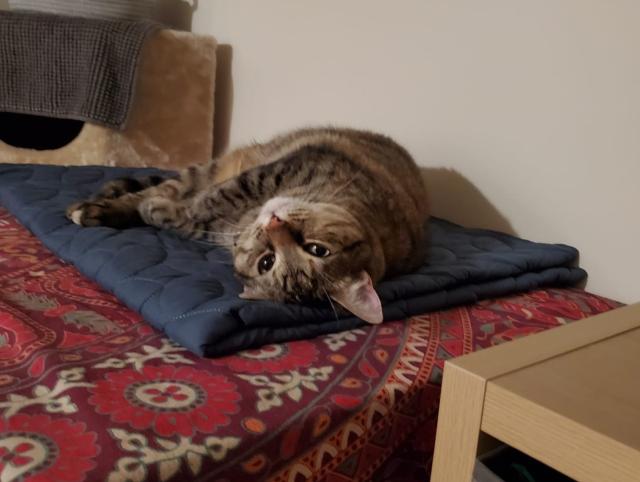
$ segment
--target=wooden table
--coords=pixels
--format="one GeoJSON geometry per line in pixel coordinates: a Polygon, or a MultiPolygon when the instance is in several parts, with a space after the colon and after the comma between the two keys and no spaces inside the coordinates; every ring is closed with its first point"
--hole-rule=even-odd
{"type": "Polygon", "coordinates": [[[636,304],[449,361],[445,365],[431,482],[465,482],[471,480],[476,456],[487,434],[531,456],[577,480],[599,482],[640,481],[640,304],[636,304]]]}

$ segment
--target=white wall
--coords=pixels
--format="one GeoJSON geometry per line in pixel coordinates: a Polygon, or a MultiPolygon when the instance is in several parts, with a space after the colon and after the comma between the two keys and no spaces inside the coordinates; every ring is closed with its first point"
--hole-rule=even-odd
{"type": "Polygon", "coordinates": [[[529,239],[569,243],[581,249],[581,263],[590,273],[589,290],[628,302],[640,300],[640,224],[637,211],[640,199],[640,3],[636,0],[451,0],[325,0],[316,2],[295,0],[200,0],[193,21],[193,31],[213,34],[232,49],[232,69],[224,91],[232,95],[229,142],[234,145],[301,125],[331,122],[387,132],[407,147],[421,165],[447,169],[431,169],[431,188],[435,213],[466,224],[507,229],[529,239]]]}

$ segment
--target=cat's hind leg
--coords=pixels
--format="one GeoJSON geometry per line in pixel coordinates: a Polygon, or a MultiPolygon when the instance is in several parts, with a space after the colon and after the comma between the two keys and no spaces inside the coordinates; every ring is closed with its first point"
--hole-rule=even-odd
{"type": "Polygon", "coordinates": [[[87,200],[70,205],[66,211],[67,217],[75,223],[84,226],[92,227],[99,226],[105,226],[117,228],[125,228],[144,224],[138,212],[138,206],[143,196],[144,191],[164,183],[165,179],[159,176],[149,176],[144,178],[118,178],[105,183],[96,194],[87,200]]]}
{"type": "Polygon", "coordinates": [[[186,207],[190,185],[181,179],[170,179],[166,180],[159,178],[155,180],[118,179],[105,184],[97,195],[88,200],[70,205],[66,212],[67,217],[76,224],[89,227],[104,226],[122,229],[146,224],[160,228],[179,230],[183,228],[190,229],[186,222],[188,214],[186,207]]]}
{"type": "Polygon", "coordinates": [[[128,193],[134,193],[139,192],[150,187],[157,186],[168,179],[155,175],[144,177],[145,178],[120,178],[112,180],[104,184],[100,189],[93,197],[94,200],[101,199],[114,199],[128,193]]]}
{"type": "Polygon", "coordinates": [[[117,228],[124,228],[146,224],[162,228],[177,229],[184,224],[183,220],[184,207],[189,199],[200,189],[202,184],[207,183],[207,172],[216,166],[213,160],[210,165],[200,166],[193,166],[183,169],[177,177],[166,179],[159,176],[150,176],[142,179],[128,178],[117,179],[106,183],[96,195],[86,201],[75,203],[68,207],[66,213],[67,217],[75,223],[84,226],[107,226],[117,228]]]}
{"type": "Polygon", "coordinates": [[[75,223],[84,226],[92,227],[99,226],[105,226],[117,228],[125,228],[144,224],[137,210],[139,204],[144,195],[144,191],[164,183],[165,179],[159,176],[150,176],[143,178],[118,178],[105,183],[96,194],[87,200],[70,205],[66,211],[67,217],[75,223]]]}
{"type": "Polygon", "coordinates": [[[75,203],[69,206],[66,211],[67,217],[76,224],[87,227],[106,226],[120,229],[144,224],[138,211],[138,207],[141,197],[138,193],[127,193],[112,199],[108,198],[98,198],[86,201],[75,203]]]}

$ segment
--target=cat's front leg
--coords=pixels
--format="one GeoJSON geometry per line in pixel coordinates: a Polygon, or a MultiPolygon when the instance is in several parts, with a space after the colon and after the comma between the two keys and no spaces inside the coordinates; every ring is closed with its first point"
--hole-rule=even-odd
{"type": "Polygon", "coordinates": [[[162,196],[153,196],[144,199],[139,205],[138,211],[144,223],[163,229],[179,231],[186,235],[190,235],[194,222],[190,215],[187,202],[182,201],[178,201],[162,196]]]}

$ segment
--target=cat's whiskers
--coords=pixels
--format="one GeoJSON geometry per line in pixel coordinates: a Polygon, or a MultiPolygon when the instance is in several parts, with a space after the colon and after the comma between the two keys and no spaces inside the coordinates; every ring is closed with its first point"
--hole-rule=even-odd
{"type": "Polygon", "coordinates": [[[309,210],[308,209],[300,208],[296,208],[291,210],[286,213],[290,216],[304,216],[309,214],[309,210]]]}
{"type": "Polygon", "coordinates": [[[317,202],[319,198],[319,194],[315,192],[308,192],[302,197],[302,201],[306,203],[312,203],[317,202]]]}
{"type": "Polygon", "coordinates": [[[206,245],[208,246],[217,247],[228,249],[233,244],[224,244],[218,243],[208,240],[196,239],[190,238],[190,241],[206,245]]]}
{"type": "MultiPolygon", "coordinates": [[[[330,286],[334,284],[336,282],[330,278],[324,273],[320,271],[315,271],[315,275],[319,276],[324,282],[325,280],[326,285],[330,286]]],[[[326,293],[326,291],[324,285],[320,285],[320,287],[324,289],[326,293]]]]}
{"type": "Polygon", "coordinates": [[[224,262],[222,261],[213,260],[209,260],[208,259],[207,264],[218,264],[232,267],[233,265],[233,263],[224,262]]]}
{"type": "Polygon", "coordinates": [[[321,287],[324,292],[326,297],[330,304],[334,314],[336,321],[339,321],[339,317],[336,309],[333,302],[326,289],[324,286],[321,286],[321,287]]]}
{"type": "Polygon", "coordinates": [[[354,181],[356,177],[357,176],[354,176],[346,182],[332,193],[329,194],[328,199],[332,201],[336,199],[337,195],[351,185],[354,181]]]}
{"type": "Polygon", "coordinates": [[[242,232],[238,231],[239,232],[231,231],[214,231],[198,229],[196,232],[199,233],[210,234],[228,236],[235,236],[240,234],[242,232]]]}
{"type": "Polygon", "coordinates": [[[219,220],[237,229],[238,229],[242,230],[243,228],[240,224],[232,222],[222,218],[219,219],[219,220]]]}

